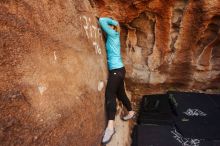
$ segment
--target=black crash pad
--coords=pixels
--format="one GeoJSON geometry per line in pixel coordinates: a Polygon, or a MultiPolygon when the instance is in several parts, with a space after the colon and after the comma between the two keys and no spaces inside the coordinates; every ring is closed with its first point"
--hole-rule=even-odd
{"type": "Polygon", "coordinates": [[[218,94],[208,94],[208,95],[213,101],[215,105],[219,110],[220,108],[220,95],[218,94]]]}
{"type": "Polygon", "coordinates": [[[197,93],[179,92],[169,92],[169,97],[173,102],[172,107],[177,115],[183,115],[185,111],[186,112],[191,109],[195,111],[197,109],[198,109],[197,112],[204,113],[208,115],[211,114],[216,111],[216,106],[215,108],[213,100],[209,97],[209,95],[201,93],[197,93]]]}
{"type": "Polygon", "coordinates": [[[185,138],[174,128],[170,126],[166,125],[161,126],[149,125],[138,125],[134,128],[136,128],[136,137],[133,137],[133,141],[132,146],[180,146],[184,145],[191,146],[213,146],[213,142],[211,141],[201,140],[197,139],[185,138]]]}
{"type": "Polygon", "coordinates": [[[171,124],[173,123],[172,112],[168,97],[170,97],[166,94],[159,94],[155,95],[147,95],[143,96],[141,103],[140,114],[139,112],[138,123],[141,124],[155,124],[162,125],[171,124]]]}
{"type": "Polygon", "coordinates": [[[175,101],[174,102],[173,106],[177,115],[175,118],[175,125],[179,132],[185,137],[186,137],[205,139],[211,140],[216,139],[220,139],[220,111],[215,105],[213,101],[210,97],[209,95],[201,93],[191,93],[177,92],[175,93],[170,93],[171,97],[170,98],[175,101]]]}
{"type": "Polygon", "coordinates": [[[204,117],[190,117],[190,118],[186,116],[179,116],[179,117],[175,119],[175,125],[176,127],[183,136],[187,137],[205,139],[212,140],[216,139],[220,139],[220,113],[218,112],[214,113],[213,113],[204,117]]]}

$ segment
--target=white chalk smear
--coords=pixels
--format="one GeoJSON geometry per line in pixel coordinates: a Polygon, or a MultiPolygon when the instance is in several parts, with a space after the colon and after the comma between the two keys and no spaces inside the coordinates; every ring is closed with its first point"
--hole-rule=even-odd
{"type": "Polygon", "coordinates": [[[54,59],[57,60],[56,51],[54,51],[54,59]]]}
{"type": "Polygon", "coordinates": [[[99,81],[98,86],[98,91],[101,91],[102,90],[104,86],[104,82],[103,81],[99,81]]]}
{"type": "Polygon", "coordinates": [[[39,87],[38,85],[38,89],[41,95],[43,95],[44,91],[45,92],[47,88],[44,86],[40,85],[39,87]]]}

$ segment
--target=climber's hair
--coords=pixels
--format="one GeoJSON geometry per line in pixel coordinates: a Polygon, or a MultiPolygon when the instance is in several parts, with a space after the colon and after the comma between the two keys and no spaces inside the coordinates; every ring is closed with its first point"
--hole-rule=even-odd
{"type": "MultiPolygon", "coordinates": [[[[119,34],[121,30],[120,28],[120,25],[119,24],[116,26],[112,25],[114,30],[118,32],[119,34]]],[[[115,17],[111,16],[110,18],[114,20],[116,20],[115,17]]]]}
{"type": "Polygon", "coordinates": [[[112,25],[114,30],[118,32],[119,34],[120,32],[120,26],[118,25],[116,26],[112,25]]]}

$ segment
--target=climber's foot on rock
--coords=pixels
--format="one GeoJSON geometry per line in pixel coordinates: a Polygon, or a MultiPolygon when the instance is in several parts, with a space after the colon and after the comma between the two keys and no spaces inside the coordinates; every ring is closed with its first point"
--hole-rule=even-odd
{"type": "Polygon", "coordinates": [[[111,129],[107,128],[106,129],[104,133],[103,139],[102,140],[102,144],[106,144],[110,142],[112,137],[115,133],[115,129],[111,129]]]}
{"type": "Polygon", "coordinates": [[[129,111],[129,112],[126,116],[122,117],[122,120],[127,121],[131,119],[134,119],[136,114],[134,111],[129,111]]]}

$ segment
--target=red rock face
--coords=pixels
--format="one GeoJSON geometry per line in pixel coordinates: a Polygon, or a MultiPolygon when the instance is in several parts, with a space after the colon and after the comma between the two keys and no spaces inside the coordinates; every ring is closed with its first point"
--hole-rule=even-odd
{"type": "Polygon", "coordinates": [[[112,16],[119,21],[123,30],[121,34],[122,47],[124,59],[128,72],[127,79],[133,82],[128,82],[128,86],[134,86],[131,84],[142,84],[146,87],[153,86],[161,87],[163,90],[174,89],[182,89],[186,90],[191,89],[199,90],[214,89],[219,90],[220,67],[219,60],[220,53],[219,49],[220,8],[220,4],[219,0],[209,1],[165,0],[135,0],[127,1],[121,0],[117,1],[109,0],[93,0],[94,8],[99,16],[112,16]]]}
{"type": "MultiPolygon", "coordinates": [[[[220,0],[117,0],[76,0],[72,1],[62,0],[0,0],[0,145],[63,145],[86,146],[95,146],[100,144],[105,122],[104,101],[104,89],[106,84],[107,74],[106,58],[104,40],[95,16],[114,16],[121,24],[121,46],[124,62],[127,72],[126,88],[131,91],[132,103],[136,107],[136,102],[143,94],[163,92],[171,89],[194,90],[220,89],[220,73],[220,0]]],[[[122,145],[130,145],[128,125],[121,121],[117,114],[118,138],[113,141],[112,145],[118,144],[118,139],[122,145]]],[[[121,108],[118,112],[122,113],[121,108]]]]}
{"type": "Polygon", "coordinates": [[[104,127],[105,122],[104,105],[104,86],[106,83],[107,74],[106,57],[104,45],[101,32],[88,1],[77,0],[73,1],[64,0],[60,1],[40,0],[41,1],[29,0],[1,0],[0,3],[0,145],[21,145],[25,146],[32,145],[71,145],[78,146],[99,145],[104,127]]]}

